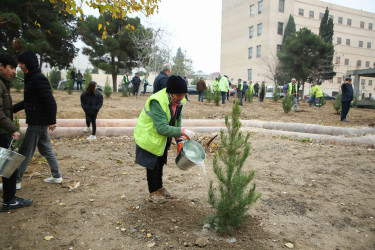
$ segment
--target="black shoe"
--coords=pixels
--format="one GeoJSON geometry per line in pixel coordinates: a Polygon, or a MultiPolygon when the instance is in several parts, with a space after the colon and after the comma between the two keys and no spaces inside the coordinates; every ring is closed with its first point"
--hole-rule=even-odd
{"type": "Polygon", "coordinates": [[[350,122],[348,120],[344,119],[340,121],[344,122],[350,122]]]}
{"type": "Polygon", "coordinates": [[[23,199],[15,196],[10,202],[6,203],[3,202],[3,206],[2,207],[1,212],[8,212],[8,211],[24,207],[28,206],[34,201],[30,199],[23,199]]]}

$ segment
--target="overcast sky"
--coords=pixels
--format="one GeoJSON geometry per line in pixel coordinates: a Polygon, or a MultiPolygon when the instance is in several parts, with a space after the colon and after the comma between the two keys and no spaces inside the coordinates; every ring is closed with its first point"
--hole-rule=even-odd
{"type": "MultiPolygon", "coordinates": [[[[161,0],[159,7],[159,12],[151,18],[154,27],[159,26],[169,32],[170,46],[172,50],[172,55],[174,56],[178,47],[182,49],[193,62],[193,67],[195,71],[201,70],[206,73],[219,72],[220,68],[221,26],[221,10],[222,0],[161,0]]],[[[343,6],[375,13],[375,0],[324,0],[327,2],[343,6]]],[[[74,66],[80,69],[87,68],[88,59],[81,55],[74,62],[74,66]]],[[[85,45],[82,42],[79,46],[85,45]]]]}

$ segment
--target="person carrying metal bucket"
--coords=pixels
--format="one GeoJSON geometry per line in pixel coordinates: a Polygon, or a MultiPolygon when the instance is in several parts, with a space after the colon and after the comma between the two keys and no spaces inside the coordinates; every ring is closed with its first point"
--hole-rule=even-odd
{"type": "Polygon", "coordinates": [[[182,113],[183,106],[186,102],[185,96],[187,92],[187,85],[183,78],[179,76],[170,76],[167,81],[167,87],[157,92],[148,98],[144,107],[138,119],[134,134],[136,145],[136,163],[147,168],[147,178],[149,193],[149,200],[155,203],[162,203],[166,201],[165,199],[173,199],[177,197],[167,191],[163,186],[162,175],[163,177],[163,167],[167,160],[167,155],[173,136],[176,140],[177,144],[177,154],[181,150],[184,142],[183,135],[189,140],[194,138],[195,134],[193,131],[181,127],[182,113]]]}
{"type": "MultiPolygon", "coordinates": [[[[0,53],[0,147],[4,148],[8,148],[10,144],[10,138],[12,137],[16,140],[20,139],[20,134],[17,127],[13,122],[12,99],[10,94],[11,80],[15,77],[17,64],[13,57],[8,54],[4,53],[0,53]]],[[[15,196],[16,192],[16,180],[18,173],[18,169],[16,169],[11,176],[7,178],[3,176],[2,179],[3,183],[1,184],[0,189],[3,189],[3,200],[1,212],[8,212],[8,211],[28,206],[33,202],[31,199],[23,199],[15,196]]]]}

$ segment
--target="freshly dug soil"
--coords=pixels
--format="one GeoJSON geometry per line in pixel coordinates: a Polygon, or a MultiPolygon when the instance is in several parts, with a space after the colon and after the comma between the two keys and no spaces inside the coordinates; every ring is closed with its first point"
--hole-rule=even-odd
{"type": "MultiPolygon", "coordinates": [[[[288,248],[284,245],[291,242],[296,249],[371,249],[375,248],[374,204],[375,150],[358,147],[347,147],[297,140],[255,132],[250,136],[251,153],[242,170],[248,172],[254,169],[256,189],[262,196],[248,213],[249,219],[242,227],[233,230],[231,235],[218,235],[214,230],[204,226],[204,219],[212,212],[207,202],[209,181],[218,182],[212,168],[213,155],[221,142],[218,136],[206,150],[207,157],[205,164],[207,171],[205,176],[200,166],[182,172],[175,166],[176,146],[172,145],[169,152],[168,163],[164,170],[164,186],[180,198],[163,204],[153,204],[147,200],[148,194],[145,168],[134,163],[135,153],[135,144],[132,136],[108,137],[99,137],[97,141],[86,141],[87,134],[73,138],[52,139],[52,144],[64,178],[63,184],[46,184],[42,180],[51,175],[46,160],[37,153],[27,170],[22,182],[22,189],[17,191],[17,195],[24,198],[32,198],[35,202],[29,207],[16,210],[10,213],[1,213],[0,245],[4,249],[196,249],[203,247],[210,249],[275,249],[288,248]]],[[[242,118],[272,121],[299,122],[339,126],[367,126],[373,122],[375,117],[373,110],[351,109],[348,118],[351,122],[341,124],[330,102],[320,109],[301,104],[301,112],[284,114],[280,101],[276,103],[270,100],[260,103],[256,100],[252,103],[245,103],[242,109],[242,118]]],[[[142,96],[139,101],[131,97],[123,98],[116,92],[110,99],[106,99],[98,118],[137,118],[147,96],[142,96]]],[[[217,107],[212,103],[198,103],[194,95],[184,109],[183,118],[221,118],[231,113],[232,103],[217,107]]],[[[58,118],[84,118],[77,91],[70,95],[65,92],[54,91],[58,106],[58,118]]],[[[205,146],[214,134],[197,134],[196,140],[205,146]]],[[[22,100],[21,94],[12,93],[14,101],[22,100]]],[[[17,117],[24,118],[21,112],[17,117]]]]}

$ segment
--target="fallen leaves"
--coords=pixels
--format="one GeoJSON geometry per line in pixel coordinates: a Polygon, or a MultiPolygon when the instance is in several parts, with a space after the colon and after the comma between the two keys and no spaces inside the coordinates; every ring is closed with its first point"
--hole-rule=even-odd
{"type": "Polygon", "coordinates": [[[46,236],[45,235],[44,240],[49,241],[55,237],[53,236],[46,236]]]}

